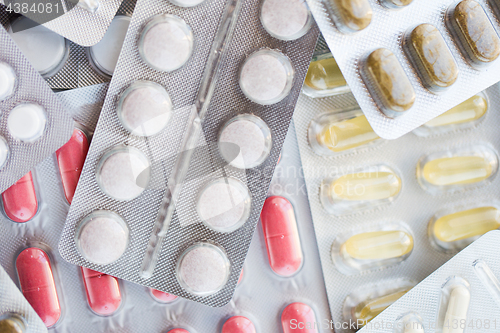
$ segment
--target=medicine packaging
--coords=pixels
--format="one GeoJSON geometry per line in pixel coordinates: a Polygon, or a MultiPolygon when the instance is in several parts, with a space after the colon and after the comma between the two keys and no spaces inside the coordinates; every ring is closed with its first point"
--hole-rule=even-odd
{"type": "Polygon", "coordinates": [[[49,156],[70,138],[73,128],[73,121],[53,92],[24,56],[4,29],[0,27],[0,40],[2,47],[0,51],[0,110],[1,114],[0,123],[0,188],[2,192],[25,175],[37,164],[49,156]]]}
{"type": "Polygon", "coordinates": [[[345,332],[362,327],[388,306],[462,249],[485,233],[499,228],[498,193],[498,153],[500,149],[497,127],[500,119],[497,115],[497,104],[500,96],[499,85],[494,85],[404,136],[395,140],[382,140],[374,131],[351,93],[325,98],[311,98],[305,95],[300,95],[294,115],[300,151],[327,291],[333,320],[337,323],[336,332],[345,332]]]}
{"type": "Polygon", "coordinates": [[[386,139],[396,139],[418,127],[497,82],[500,69],[500,62],[496,59],[500,53],[499,23],[495,3],[483,0],[445,1],[427,0],[423,1],[325,0],[307,0],[309,7],[348,85],[372,127],[379,136],[386,139]],[[481,30],[481,34],[473,33],[481,30]]]}
{"type": "Polygon", "coordinates": [[[359,332],[425,332],[429,331],[442,332],[466,332],[498,330],[498,320],[496,315],[499,309],[499,285],[500,268],[496,249],[500,238],[500,231],[490,231],[455,256],[394,303],[359,332]]]}
{"type": "Polygon", "coordinates": [[[69,262],[169,293],[213,306],[222,306],[231,300],[265,197],[318,34],[304,2],[296,2],[292,11],[298,20],[289,21],[280,10],[279,2],[244,1],[231,3],[208,0],[200,4],[184,3],[182,7],[165,2],[138,2],[100,118],[59,246],[62,256],[69,262]],[[176,187],[173,180],[180,170],[172,166],[188,152],[179,150],[183,140],[192,140],[190,124],[201,124],[197,111],[207,112],[202,127],[203,134],[195,148],[172,222],[161,226],[155,220],[164,213],[167,186],[176,187]],[[276,19],[293,25],[282,31],[268,22],[267,15],[277,10],[276,19]],[[212,49],[231,34],[235,26],[231,42],[224,43],[221,51],[212,49]],[[208,92],[209,104],[205,104],[204,91],[208,92]],[[98,249],[93,244],[99,239],[103,239],[98,249]],[[220,53],[222,64],[216,62],[220,53]],[[214,274],[205,274],[204,268],[214,274]],[[274,38],[266,29],[273,31],[274,38]]]}

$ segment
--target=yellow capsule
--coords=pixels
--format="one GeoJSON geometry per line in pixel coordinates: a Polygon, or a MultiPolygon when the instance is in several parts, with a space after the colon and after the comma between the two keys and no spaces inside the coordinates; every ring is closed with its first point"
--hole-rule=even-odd
{"type": "Polygon", "coordinates": [[[486,179],[492,174],[493,168],[489,161],[484,156],[458,156],[454,157],[448,157],[435,159],[427,162],[423,168],[423,176],[428,183],[441,186],[461,184],[467,184],[479,182],[486,179]]]}
{"type": "Polygon", "coordinates": [[[407,232],[400,230],[388,230],[384,231],[380,231],[361,233],[353,236],[346,241],[343,245],[343,252],[347,255],[355,259],[366,260],[378,260],[395,258],[407,255],[412,251],[414,242],[412,236],[407,232]]]}
{"type": "Polygon", "coordinates": [[[353,310],[353,315],[355,319],[361,321],[362,323],[361,327],[365,325],[400,298],[411,289],[404,289],[399,291],[388,294],[374,299],[370,299],[358,304],[353,310]]]}
{"type": "Polygon", "coordinates": [[[483,116],[486,112],[488,108],[488,104],[485,98],[480,95],[476,95],[472,97],[454,107],[437,117],[431,120],[424,125],[430,127],[435,127],[451,125],[458,124],[475,121],[483,116]]]}
{"type": "Polygon", "coordinates": [[[317,141],[331,150],[335,152],[339,152],[354,148],[368,143],[377,139],[380,137],[375,133],[364,115],[361,116],[338,122],[325,126],[317,136],[317,141]]]}
{"type": "Polygon", "coordinates": [[[24,323],[18,315],[15,315],[11,316],[7,314],[6,318],[0,320],[0,332],[3,333],[24,333],[25,331],[25,327],[24,323]]]}
{"type": "Polygon", "coordinates": [[[379,172],[363,172],[350,174],[340,177],[332,182],[330,188],[330,196],[335,199],[336,198],[347,200],[359,201],[364,200],[378,200],[390,198],[398,194],[401,189],[401,180],[394,172],[386,171],[381,171],[379,172]]]}
{"type": "Polygon", "coordinates": [[[309,87],[316,90],[326,90],[335,88],[345,86],[347,85],[346,81],[342,74],[338,65],[333,57],[324,59],[318,60],[311,62],[305,80],[305,84],[309,87]]]}
{"type": "Polygon", "coordinates": [[[445,242],[452,242],[482,235],[489,231],[497,229],[500,227],[500,213],[497,208],[489,206],[490,207],[481,207],[467,210],[443,216],[438,219],[434,222],[433,231],[435,237],[439,240],[445,242]]]}

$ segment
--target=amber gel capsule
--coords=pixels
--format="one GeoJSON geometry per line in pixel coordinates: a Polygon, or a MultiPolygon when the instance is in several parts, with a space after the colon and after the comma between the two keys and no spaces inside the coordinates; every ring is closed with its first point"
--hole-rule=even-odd
{"type": "Polygon", "coordinates": [[[363,30],[370,24],[372,16],[372,9],[368,0],[329,0],[333,8],[335,18],[337,18],[337,28],[343,32],[348,33],[357,32],[363,30]]]}
{"type": "Polygon", "coordinates": [[[479,182],[484,180],[491,176],[493,168],[489,160],[482,156],[474,156],[460,156],[439,158],[430,161],[425,164],[423,168],[423,176],[427,182],[433,185],[441,186],[445,186],[463,184],[469,184],[479,182]]]}
{"type": "Polygon", "coordinates": [[[352,309],[353,316],[358,322],[361,321],[363,326],[365,325],[400,298],[411,289],[404,289],[395,292],[372,299],[369,299],[365,301],[360,303],[352,309]]]}
{"type": "Polygon", "coordinates": [[[496,207],[488,206],[486,207],[480,207],[457,212],[443,216],[434,221],[432,228],[432,232],[435,238],[442,242],[453,242],[479,236],[484,234],[489,231],[497,229],[500,227],[500,212],[496,207]]]}
{"type": "Polygon", "coordinates": [[[459,43],[462,47],[463,54],[470,60],[471,64],[480,66],[485,65],[497,59],[500,53],[500,40],[493,26],[489,20],[484,10],[479,3],[473,0],[464,0],[457,4],[454,9],[450,7],[447,22],[457,36],[459,43]]]}
{"type": "Polygon", "coordinates": [[[304,83],[309,87],[316,90],[327,90],[347,85],[345,78],[344,78],[336,61],[330,53],[329,57],[311,62],[304,83]]]}
{"type": "Polygon", "coordinates": [[[393,197],[399,193],[401,188],[401,180],[394,172],[387,171],[370,172],[355,174],[349,174],[341,177],[333,181],[330,187],[330,195],[332,199],[349,200],[359,201],[362,200],[379,200],[393,197]]]}
{"type": "Polygon", "coordinates": [[[396,56],[388,49],[381,48],[374,51],[367,57],[364,71],[367,81],[367,85],[372,95],[378,97],[379,106],[386,116],[393,118],[402,114],[402,112],[409,110],[413,106],[415,99],[415,92],[409,80],[396,56]]]}
{"type": "Polygon", "coordinates": [[[355,259],[366,260],[380,260],[401,257],[409,254],[413,248],[413,237],[405,231],[399,230],[384,230],[382,231],[368,232],[355,235],[348,239],[343,245],[341,250],[345,256],[348,256],[355,259]]]}
{"type": "Polygon", "coordinates": [[[421,24],[414,28],[408,36],[406,42],[412,60],[424,85],[431,91],[439,91],[448,88],[456,81],[458,74],[458,67],[440,32],[436,27],[430,24],[421,24]]]}
{"type": "Polygon", "coordinates": [[[486,112],[488,108],[488,104],[486,99],[480,95],[474,95],[474,96],[461,103],[454,107],[437,117],[427,122],[424,126],[429,127],[436,127],[452,125],[465,123],[472,122],[481,118],[486,112]]]}

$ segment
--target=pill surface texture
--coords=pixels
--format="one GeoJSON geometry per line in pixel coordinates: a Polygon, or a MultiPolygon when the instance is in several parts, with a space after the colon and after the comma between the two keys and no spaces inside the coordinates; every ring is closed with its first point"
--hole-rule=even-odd
{"type": "Polygon", "coordinates": [[[489,160],[482,156],[458,156],[454,157],[448,157],[435,159],[426,163],[423,168],[423,176],[426,181],[434,185],[444,186],[451,185],[476,183],[484,180],[491,176],[493,168],[489,160]]]}
{"type": "Polygon", "coordinates": [[[331,89],[347,85],[346,81],[342,74],[338,65],[332,55],[331,57],[324,59],[318,60],[311,62],[304,83],[309,87],[316,90],[324,90],[331,89]]]}
{"type": "Polygon", "coordinates": [[[333,6],[333,9],[337,15],[339,19],[338,23],[337,28],[345,32],[355,32],[360,31],[364,29],[370,24],[372,16],[372,9],[369,2],[366,0],[329,0],[333,6]]]}
{"type": "Polygon", "coordinates": [[[457,4],[450,16],[451,26],[456,34],[458,35],[460,44],[465,52],[465,56],[469,59],[472,64],[483,65],[491,62],[498,58],[500,51],[500,40],[485,12],[479,3],[473,0],[464,0],[457,4]]]}
{"type": "Polygon", "coordinates": [[[4,62],[0,62],[0,102],[6,99],[13,94],[15,88],[16,82],[16,74],[11,66],[4,62]]]}
{"type": "Polygon", "coordinates": [[[79,129],[74,129],[72,136],[68,142],[56,151],[56,157],[64,191],[65,197],[69,204],[71,204],[85,160],[89,147],[88,139],[84,132],[79,129]]]}
{"type": "Polygon", "coordinates": [[[241,68],[239,81],[240,87],[247,98],[259,104],[266,105],[277,103],[287,96],[291,89],[293,78],[293,69],[289,59],[281,53],[277,51],[267,49],[263,49],[253,53],[246,59],[241,68]]]}
{"type": "Polygon", "coordinates": [[[81,221],[76,234],[77,240],[77,247],[82,256],[89,261],[98,264],[104,265],[109,264],[119,259],[125,251],[127,247],[129,239],[129,231],[127,226],[121,217],[116,214],[109,211],[95,211],[87,216],[81,221]]]}
{"type": "Polygon", "coordinates": [[[381,104],[379,105],[384,113],[389,117],[394,117],[409,109],[413,106],[415,99],[415,92],[410,82],[396,56],[390,50],[381,48],[374,51],[366,58],[366,75],[368,80],[367,85],[371,92],[377,96],[381,104]]]}
{"type": "Polygon", "coordinates": [[[313,309],[307,305],[303,303],[296,302],[288,305],[283,311],[281,317],[282,328],[284,333],[318,333],[317,326],[313,326],[316,322],[316,318],[313,309]]]}
{"type": "Polygon", "coordinates": [[[134,135],[143,136],[149,136],[157,134],[165,128],[172,116],[172,102],[170,97],[164,87],[156,83],[148,81],[137,81],[124,91],[119,100],[117,110],[118,117],[124,128],[134,135]]]}
{"type": "Polygon", "coordinates": [[[365,172],[345,175],[334,180],[330,186],[330,197],[334,200],[378,200],[390,198],[395,196],[401,191],[401,180],[395,173],[388,171],[382,171],[378,172],[365,172]]]}
{"type": "Polygon", "coordinates": [[[3,209],[8,218],[15,222],[22,223],[31,220],[36,214],[38,210],[38,201],[31,172],[29,172],[10,187],[2,193],[3,209]]]}
{"type": "Polygon", "coordinates": [[[97,315],[107,316],[113,314],[120,306],[122,298],[118,280],[116,277],[101,273],[87,268],[81,267],[82,274],[89,306],[97,315]]]}
{"type": "Polygon", "coordinates": [[[444,333],[460,333],[464,332],[464,328],[460,325],[455,326],[451,323],[465,321],[467,318],[467,314],[471,296],[469,289],[464,286],[460,285],[452,289],[449,299],[444,320],[442,331],[444,333]]]}
{"type": "Polygon", "coordinates": [[[387,231],[380,231],[361,233],[350,237],[344,244],[342,248],[346,255],[356,259],[367,260],[376,260],[394,258],[405,256],[411,252],[413,248],[413,237],[405,231],[399,230],[389,230],[387,231]]]}
{"type": "Polygon", "coordinates": [[[265,239],[269,263],[272,270],[277,274],[284,277],[288,277],[293,275],[301,268],[303,261],[303,256],[294,212],[292,204],[285,198],[278,196],[272,196],[265,200],[261,213],[261,221],[265,239]]]}
{"type": "Polygon", "coordinates": [[[445,242],[452,242],[478,236],[482,235],[489,231],[497,229],[500,227],[500,212],[496,207],[488,206],[461,211],[443,216],[437,219],[434,223],[432,232],[438,240],[445,242]]]}
{"type": "Polygon", "coordinates": [[[365,325],[404,295],[410,289],[406,289],[395,292],[362,302],[353,308],[353,316],[356,320],[361,321],[362,325],[361,326],[365,325]]]}
{"type": "Polygon", "coordinates": [[[171,303],[175,301],[178,297],[172,294],[166,293],[155,289],[151,289],[151,294],[154,298],[156,300],[159,302],[164,303],[171,303]]]}
{"type": "Polygon", "coordinates": [[[243,316],[233,316],[226,321],[223,326],[222,329],[221,333],[256,333],[256,330],[254,324],[247,318],[243,316]]]}
{"type": "Polygon", "coordinates": [[[181,19],[171,15],[157,15],[146,25],[139,42],[139,52],[144,62],[154,69],[167,72],[175,70],[183,66],[188,60],[193,52],[194,42],[193,34],[189,26],[181,19]]]}
{"type": "Polygon", "coordinates": [[[51,327],[59,320],[61,313],[61,309],[53,275],[52,269],[49,258],[45,252],[38,248],[32,247],[24,250],[19,254],[16,260],[16,268],[21,290],[24,296],[47,327],[51,327]]]}
{"type": "Polygon", "coordinates": [[[412,58],[424,85],[433,91],[438,91],[450,87],[456,80],[458,76],[458,67],[439,30],[434,26],[430,24],[420,24],[410,32],[408,44],[412,58]]]}
{"type": "Polygon", "coordinates": [[[32,103],[21,103],[12,109],[9,114],[7,121],[7,128],[11,135],[16,139],[27,143],[36,141],[42,136],[46,126],[46,115],[44,109],[40,105],[32,103]]]}
{"type": "Polygon", "coordinates": [[[189,292],[196,295],[203,296],[213,294],[220,290],[226,283],[230,272],[230,264],[226,254],[221,248],[209,243],[198,243],[188,248],[180,257],[177,266],[177,276],[181,286],[189,292]]]}
{"type": "Polygon", "coordinates": [[[261,10],[261,20],[263,27],[267,30],[269,34],[276,38],[284,40],[291,40],[296,39],[304,35],[307,31],[310,25],[310,13],[304,0],[264,0],[261,10]]]}
{"type": "Polygon", "coordinates": [[[452,125],[465,123],[472,122],[481,118],[486,112],[488,108],[488,102],[482,95],[476,95],[459,104],[437,117],[427,122],[424,126],[431,127],[435,127],[452,125]]]}

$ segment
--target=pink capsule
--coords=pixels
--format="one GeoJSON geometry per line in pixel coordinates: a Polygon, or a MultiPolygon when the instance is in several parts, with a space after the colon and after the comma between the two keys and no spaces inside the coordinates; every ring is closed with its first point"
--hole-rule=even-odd
{"type": "Polygon", "coordinates": [[[113,314],[120,306],[122,298],[118,280],[116,277],[101,273],[87,268],[81,267],[82,274],[87,296],[88,303],[91,309],[98,315],[107,316],[113,314]]]}
{"type": "Polygon", "coordinates": [[[243,316],[234,316],[230,318],[223,324],[222,331],[221,333],[255,333],[256,331],[254,324],[247,318],[243,316]]]}
{"type": "Polygon", "coordinates": [[[88,139],[84,132],[79,129],[75,128],[72,136],[69,141],[56,151],[56,157],[66,199],[71,204],[85,160],[89,147],[88,139]]]}
{"type": "Polygon", "coordinates": [[[284,333],[316,333],[319,331],[315,328],[319,325],[317,324],[314,312],[307,304],[296,302],[288,305],[283,311],[281,318],[282,327],[284,333]]]}
{"type": "Polygon", "coordinates": [[[279,196],[273,196],[266,199],[261,212],[261,219],[266,245],[268,255],[269,263],[273,271],[280,276],[287,277],[291,276],[297,272],[302,266],[303,258],[293,206],[287,199],[279,196]]]}
{"type": "Polygon", "coordinates": [[[190,332],[184,329],[180,328],[177,328],[173,329],[167,332],[168,333],[190,333],[190,332]]]}
{"type": "Polygon", "coordinates": [[[33,180],[32,173],[29,172],[1,194],[2,198],[4,211],[8,218],[15,222],[22,223],[29,221],[36,215],[38,208],[38,203],[33,180]]]}
{"type": "Polygon", "coordinates": [[[52,269],[48,255],[43,250],[33,247],[24,250],[19,254],[16,260],[16,268],[22,293],[24,296],[47,327],[51,327],[59,320],[61,313],[61,309],[54,280],[52,269]]]}
{"type": "Polygon", "coordinates": [[[167,293],[154,289],[150,289],[151,293],[152,296],[158,301],[162,303],[170,303],[176,300],[179,297],[172,294],[167,293]]]}
{"type": "Polygon", "coordinates": [[[237,282],[237,284],[238,286],[241,282],[243,278],[244,274],[244,270],[242,267],[242,270],[240,274],[239,278],[237,282]]]}

